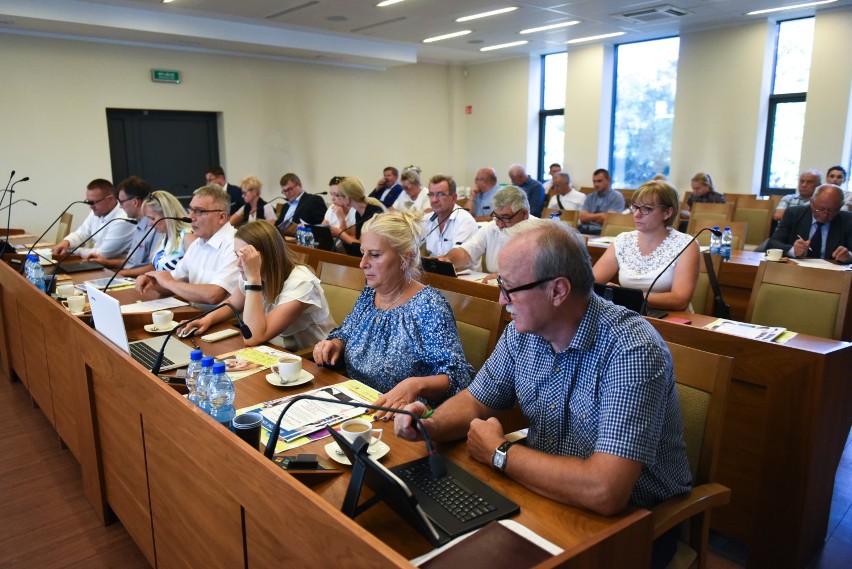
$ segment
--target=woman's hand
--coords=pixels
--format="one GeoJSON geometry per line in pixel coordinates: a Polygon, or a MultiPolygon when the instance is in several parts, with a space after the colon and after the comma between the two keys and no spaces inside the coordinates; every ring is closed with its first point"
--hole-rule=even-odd
{"type": "MultiPolygon", "coordinates": [[[[376,406],[389,407],[395,409],[401,409],[407,405],[416,401],[420,394],[420,378],[411,377],[402,381],[389,391],[379,397],[375,404],[376,406]]],[[[378,411],[375,418],[384,420],[393,419],[394,414],[382,411],[378,411]]]]}
{"type": "Polygon", "coordinates": [[[336,338],[331,340],[325,340],[321,341],[316,345],[313,353],[314,361],[318,367],[336,365],[340,358],[343,354],[345,346],[343,342],[336,338]]]}
{"type": "Polygon", "coordinates": [[[238,255],[241,259],[242,269],[248,283],[260,284],[261,280],[261,268],[262,260],[260,254],[254,246],[247,245],[239,251],[238,255]]]}

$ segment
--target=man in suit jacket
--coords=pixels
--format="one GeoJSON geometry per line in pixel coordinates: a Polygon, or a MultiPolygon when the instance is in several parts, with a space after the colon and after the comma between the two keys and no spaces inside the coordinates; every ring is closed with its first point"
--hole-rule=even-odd
{"type": "Polygon", "coordinates": [[[398,169],[392,166],[388,166],[383,171],[383,177],[379,180],[375,189],[371,192],[369,197],[372,197],[382,202],[386,208],[391,208],[403,190],[402,185],[398,182],[399,174],[398,169]]]}
{"type": "Polygon", "coordinates": [[[314,225],[319,224],[323,221],[327,208],[324,200],[319,196],[304,192],[300,179],[295,173],[286,173],[280,180],[281,192],[287,200],[276,222],[279,231],[287,235],[295,235],[296,227],[299,223],[314,225]]]}
{"type": "Polygon", "coordinates": [[[216,165],[209,168],[205,173],[205,177],[207,185],[216,184],[223,188],[228,194],[231,202],[230,211],[231,215],[243,208],[245,204],[240,187],[227,183],[225,173],[221,166],[216,165]]]}
{"type": "Polygon", "coordinates": [[[839,187],[829,184],[825,184],[818,187],[811,198],[809,206],[797,206],[787,208],[776,230],[770,239],[767,248],[782,249],[786,257],[797,258],[809,257],[814,258],[831,259],[845,263],[852,262],[852,213],[840,211],[843,201],[843,192],[839,187]]]}

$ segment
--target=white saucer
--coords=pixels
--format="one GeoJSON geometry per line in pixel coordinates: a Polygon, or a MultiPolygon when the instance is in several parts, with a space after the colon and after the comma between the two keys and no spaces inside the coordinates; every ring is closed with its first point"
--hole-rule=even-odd
{"type": "MultiPolygon", "coordinates": [[[[351,465],[351,464],[347,456],[343,454],[336,442],[329,442],[324,448],[328,457],[337,462],[346,465],[351,465]]],[[[390,451],[390,447],[385,442],[380,440],[370,446],[368,453],[372,458],[379,459],[383,457],[390,451]]]]}
{"type": "Polygon", "coordinates": [[[291,387],[301,385],[309,382],[313,380],[314,376],[310,373],[303,369],[302,368],[299,378],[293,381],[282,383],[279,375],[273,372],[267,374],[266,377],[267,382],[277,387],[291,387]]]}
{"type": "Polygon", "coordinates": [[[175,328],[179,323],[173,320],[164,328],[158,328],[151,324],[145,325],[144,328],[147,332],[152,333],[165,333],[169,332],[175,328]]]}

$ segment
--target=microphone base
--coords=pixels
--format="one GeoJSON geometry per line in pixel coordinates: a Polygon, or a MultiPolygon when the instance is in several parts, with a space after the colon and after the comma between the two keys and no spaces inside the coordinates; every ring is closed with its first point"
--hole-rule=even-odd
{"type": "Polygon", "coordinates": [[[13,254],[17,253],[17,249],[4,240],[0,240],[0,255],[13,254]]]}

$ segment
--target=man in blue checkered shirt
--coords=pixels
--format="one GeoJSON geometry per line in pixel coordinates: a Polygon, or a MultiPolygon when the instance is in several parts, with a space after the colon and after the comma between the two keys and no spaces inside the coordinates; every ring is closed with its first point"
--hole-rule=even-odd
{"type": "MultiPolygon", "coordinates": [[[[578,233],[558,222],[531,219],[518,225],[499,254],[501,301],[513,318],[493,352],[469,387],[444,403],[423,424],[435,440],[454,440],[466,437],[472,458],[493,466],[525,486],[552,499],[612,516],[631,504],[648,509],[692,487],[670,351],[652,326],[636,313],[594,296],[590,257],[578,233]],[[512,408],[517,401],[530,424],[526,445],[507,443],[495,412],[512,408]]],[[[396,416],[396,434],[409,439],[420,438],[408,416],[396,416]]],[[[669,533],[661,560],[671,559],[676,543],[676,532],[669,533]]],[[[427,411],[420,402],[405,407],[421,416],[427,411]]],[[[662,537],[654,547],[655,564],[659,560],[658,550],[662,537]]]]}

